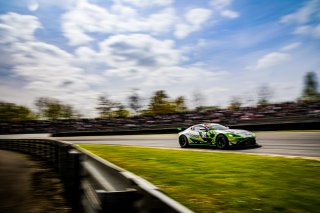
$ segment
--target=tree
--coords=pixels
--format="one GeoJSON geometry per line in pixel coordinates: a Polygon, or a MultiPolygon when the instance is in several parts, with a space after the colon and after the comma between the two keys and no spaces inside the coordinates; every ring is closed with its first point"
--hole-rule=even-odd
{"type": "Polygon", "coordinates": [[[61,103],[59,100],[51,98],[44,97],[40,97],[35,101],[35,105],[38,107],[39,115],[39,116],[49,120],[60,119],[68,119],[77,118],[80,116],[76,112],[71,105],[61,103]]]}
{"type": "Polygon", "coordinates": [[[14,121],[32,120],[36,119],[36,115],[28,108],[24,106],[17,105],[13,103],[10,103],[0,102],[0,120],[9,122],[14,121]]]}
{"type": "Polygon", "coordinates": [[[157,90],[151,98],[149,106],[147,110],[142,114],[149,115],[159,115],[175,113],[176,111],[176,105],[174,101],[170,101],[168,96],[164,90],[159,90],[158,92],[157,90]]]}
{"type": "Polygon", "coordinates": [[[315,73],[313,72],[308,72],[305,77],[304,80],[304,86],[303,93],[301,99],[305,101],[315,101],[320,99],[320,95],[318,91],[318,86],[317,77],[315,73]]]}
{"type": "Polygon", "coordinates": [[[160,90],[155,92],[153,96],[151,98],[150,103],[148,109],[142,112],[143,115],[162,115],[169,114],[186,111],[187,109],[186,105],[185,104],[185,98],[182,96],[180,96],[174,100],[170,100],[168,96],[164,90],[160,90]]]}
{"type": "Polygon", "coordinates": [[[122,104],[118,104],[117,109],[112,112],[112,117],[125,118],[129,116],[130,114],[130,112],[126,109],[125,108],[122,104]]]}
{"type": "Polygon", "coordinates": [[[172,112],[169,101],[168,100],[168,96],[164,90],[158,90],[160,91],[156,91],[151,99],[149,109],[150,113],[153,114],[157,115],[162,114],[168,114],[172,112]]]}
{"type": "Polygon", "coordinates": [[[96,108],[99,112],[100,118],[105,118],[124,117],[128,117],[130,114],[131,113],[127,110],[125,108],[121,103],[111,100],[108,96],[100,96],[98,99],[98,107],[96,108]]]}
{"type": "Polygon", "coordinates": [[[187,108],[185,104],[185,98],[183,96],[179,96],[175,101],[176,109],[177,112],[183,112],[187,110],[187,108]]]}
{"type": "Polygon", "coordinates": [[[129,107],[136,113],[138,113],[142,106],[141,105],[141,99],[139,95],[136,90],[133,90],[132,94],[128,97],[129,103],[129,107]]]}
{"type": "Polygon", "coordinates": [[[112,117],[112,110],[113,112],[116,108],[117,107],[117,103],[112,100],[107,96],[100,96],[98,99],[98,107],[95,108],[99,111],[99,116],[102,118],[108,118],[112,117]]]}
{"type": "Polygon", "coordinates": [[[273,93],[271,89],[266,85],[262,85],[258,90],[258,100],[257,105],[263,106],[268,105],[273,94],[271,93],[273,93]]]}
{"type": "Polygon", "coordinates": [[[61,115],[62,118],[65,118],[69,119],[73,118],[80,117],[80,115],[76,113],[72,106],[66,104],[62,106],[61,115]]]}
{"type": "Polygon", "coordinates": [[[228,108],[231,110],[239,110],[239,108],[240,108],[242,104],[239,97],[234,96],[234,97],[231,98],[230,104],[228,108]]]}

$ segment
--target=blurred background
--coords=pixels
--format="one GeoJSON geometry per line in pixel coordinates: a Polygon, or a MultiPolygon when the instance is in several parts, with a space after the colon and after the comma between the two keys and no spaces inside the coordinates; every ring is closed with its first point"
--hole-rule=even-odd
{"type": "Polygon", "coordinates": [[[227,125],[254,123],[298,122],[319,119],[320,99],[318,87],[320,42],[320,0],[303,1],[299,0],[267,1],[260,2],[241,0],[237,1],[227,0],[194,1],[164,0],[160,1],[126,0],[83,0],[77,1],[14,0],[0,2],[0,134],[67,131],[166,128],[184,127],[199,122],[215,122],[227,125]]]}

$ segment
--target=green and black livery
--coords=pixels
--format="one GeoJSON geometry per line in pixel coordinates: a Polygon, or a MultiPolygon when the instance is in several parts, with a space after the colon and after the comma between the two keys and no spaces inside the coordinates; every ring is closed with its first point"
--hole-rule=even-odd
{"type": "Polygon", "coordinates": [[[231,146],[255,146],[257,145],[256,141],[256,137],[254,133],[244,130],[235,129],[231,129],[222,125],[214,123],[207,123],[203,124],[199,124],[192,126],[188,128],[183,131],[179,132],[179,143],[182,148],[188,147],[190,145],[194,144],[198,145],[202,144],[207,145],[213,145],[220,149],[225,149],[231,146]]]}

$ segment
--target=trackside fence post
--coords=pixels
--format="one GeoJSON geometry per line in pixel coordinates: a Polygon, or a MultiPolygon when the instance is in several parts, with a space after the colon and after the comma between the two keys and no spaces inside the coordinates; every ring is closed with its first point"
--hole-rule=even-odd
{"type": "Polygon", "coordinates": [[[130,191],[126,191],[108,192],[104,190],[97,190],[96,192],[98,195],[100,199],[101,203],[101,212],[108,212],[112,213],[125,212],[129,212],[133,213],[138,212],[138,209],[135,203],[141,196],[134,190],[130,191]]]}
{"type": "Polygon", "coordinates": [[[68,153],[68,158],[66,180],[67,192],[69,199],[69,201],[72,207],[72,211],[75,212],[82,212],[81,199],[83,194],[82,192],[81,185],[82,177],[81,164],[82,154],[78,151],[74,149],[71,149],[68,153]]]}

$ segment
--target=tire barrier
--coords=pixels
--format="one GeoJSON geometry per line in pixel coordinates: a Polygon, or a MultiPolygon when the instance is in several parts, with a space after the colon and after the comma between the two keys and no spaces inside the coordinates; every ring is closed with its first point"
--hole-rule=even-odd
{"type": "Polygon", "coordinates": [[[86,213],[105,212],[139,212],[148,213],[167,212],[171,213],[184,212],[188,213],[192,211],[165,195],[155,186],[143,179],[89,152],[69,143],[54,140],[40,139],[0,139],[0,149],[4,149],[9,150],[26,153],[45,161],[57,171],[63,183],[68,204],[72,207],[72,212],[82,212],[86,213]]]}

